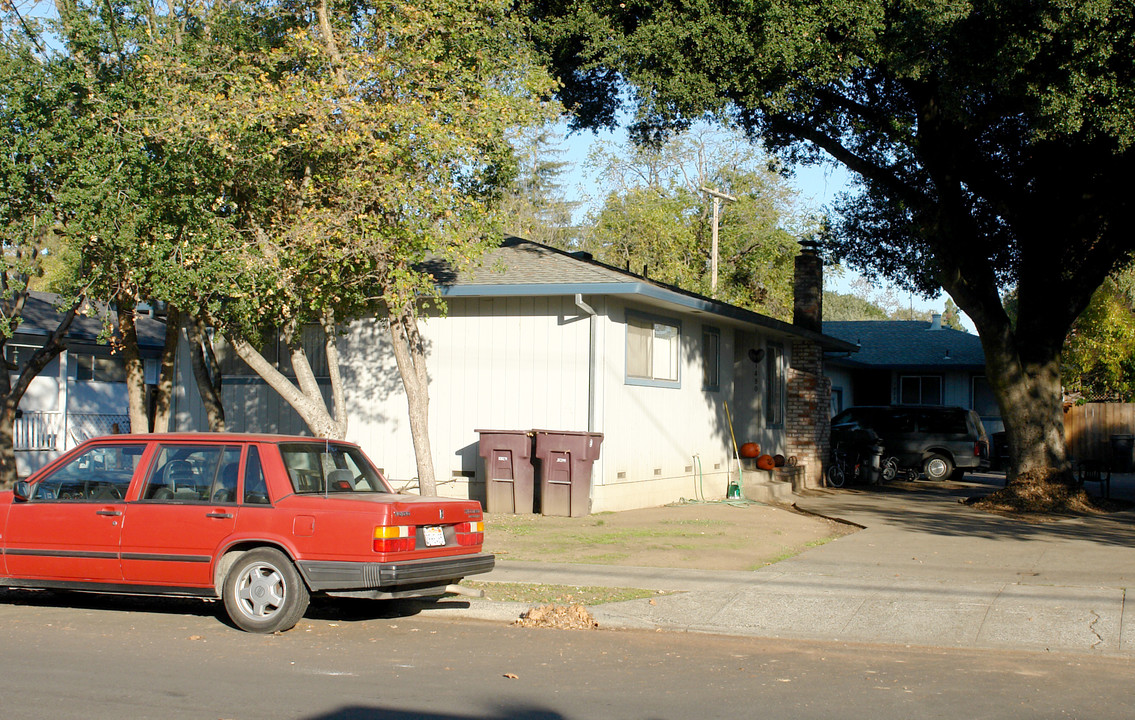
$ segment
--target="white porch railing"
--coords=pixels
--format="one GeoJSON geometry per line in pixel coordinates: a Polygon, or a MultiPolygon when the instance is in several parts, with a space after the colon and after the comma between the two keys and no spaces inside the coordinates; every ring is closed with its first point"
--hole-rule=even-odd
{"type": "Polygon", "coordinates": [[[15,451],[54,451],[62,449],[59,444],[63,434],[63,414],[58,412],[28,412],[24,411],[14,420],[13,435],[13,442],[15,451]]]}
{"type": "Polygon", "coordinates": [[[13,442],[15,451],[62,451],[74,446],[89,438],[119,432],[127,434],[130,430],[129,416],[125,414],[72,413],[65,417],[61,412],[24,411],[15,420],[13,430],[13,442]]]}

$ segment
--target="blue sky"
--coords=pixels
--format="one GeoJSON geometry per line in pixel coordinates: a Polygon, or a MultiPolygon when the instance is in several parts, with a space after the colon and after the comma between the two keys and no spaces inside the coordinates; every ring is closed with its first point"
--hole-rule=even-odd
{"type": "MultiPolygon", "coordinates": [[[[586,204],[601,196],[596,179],[590,176],[584,166],[588,151],[595,143],[604,140],[620,143],[627,141],[624,131],[595,134],[588,132],[577,133],[566,138],[561,146],[565,152],[559,159],[573,164],[571,171],[566,175],[563,188],[569,199],[586,204]]],[[[802,204],[806,207],[820,208],[831,204],[842,191],[849,189],[850,175],[842,166],[828,165],[824,166],[803,166],[795,168],[793,182],[799,193],[802,204]]],[[[916,310],[943,310],[948,296],[944,292],[931,301],[883,285],[877,289],[880,294],[891,291],[916,310]]],[[[860,275],[846,267],[839,276],[829,272],[826,277],[826,289],[844,293],[853,293],[853,283],[862,279],[860,275]]],[[[971,332],[975,332],[972,321],[963,314],[962,322],[971,332]]]]}

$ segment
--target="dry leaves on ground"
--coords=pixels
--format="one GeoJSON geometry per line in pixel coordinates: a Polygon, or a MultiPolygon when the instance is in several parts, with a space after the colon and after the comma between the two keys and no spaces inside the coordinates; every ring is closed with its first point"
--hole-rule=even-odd
{"type": "Polygon", "coordinates": [[[579,604],[567,605],[543,605],[530,609],[524,613],[512,624],[523,627],[547,627],[563,629],[598,629],[598,623],[584,606],[579,604]]]}

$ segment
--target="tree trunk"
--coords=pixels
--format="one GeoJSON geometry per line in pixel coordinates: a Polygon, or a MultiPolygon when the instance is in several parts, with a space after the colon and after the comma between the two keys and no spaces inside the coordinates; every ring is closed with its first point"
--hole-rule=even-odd
{"type": "Polygon", "coordinates": [[[176,358],[180,335],[180,312],[174,306],[169,306],[167,311],[165,339],[161,359],[159,380],[155,390],[154,411],[152,432],[170,432],[171,423],[173,386],[175,380],[176,358]]]}
{"type": "Polygon", "coordinates": [[[1060,371],[1060,348],[1052,348],[1046,353],[1037,353],[1034,347],[1031,359],[1023,359],[1012,333],[988,331],[981,335],[987,366],[987,376],[998,402],[1008,441],[1009,459],[1008,481],[1025,476],[1038,480],[1067,483],[1070,479],[1068,463],[1065,452],[1065,438],[1060,371]]]}
{"type": "Polygon", "coordinates": [[[17,398],[14,403],[10,396],[6,394],[0,407],[0,490],[10,489],[18,479],[18,472],[14,438],[15,411],[19,401],[17,398]]]}
{"type": "Polygon", "coordinates": [[[398,311],[391,310],[388,316],[392,345],[407,397],[410,426],[416,459],[420,492],[422,495],[437,496],[437,489],[429,433],[428,413],[429,399],[425,352],[415,314],[409,305],[398,311]]]}
{"type": "Polygon", "coordinates": [[[226,421],[221,392],[222,378],[219,364],[216,359],[211,342],[208,337],[206,324],[200,315],[187,313],[183,319],[189,345],[192,370],[197,388],[204,407],[210,432],[224,432],[226,428],[226,421]]]}
{"type": "MultiPolygon", "coordinates": [[[[303,351],[302,343],[294,337],[295,328],[287,328],[285,332],[293,368],[297,377],[296,384],[280,372],[243,338],[229,336],[229,341],[237,355],[247,364],[297,412],[315,436],[325,438],[342,439],[346,436],[347,422],[345,415],[331,416],[303,351]]],[[[337,366],[332,375],[333,384],[337,382],[339,375],[337,366]]],[[[342,389],[333,385],[332,395],[341,394],[342,389]]]]}
{"type": "Polygon", "coordinates": [[[136,325],[135,299],[129,294],[121,293],[116,300],[121,349],[125,366],[128,401],[128,410],[131,433],[137,434],[150,432],[149,419],[145,401],[144,367],[139,352],[136,325]]]}

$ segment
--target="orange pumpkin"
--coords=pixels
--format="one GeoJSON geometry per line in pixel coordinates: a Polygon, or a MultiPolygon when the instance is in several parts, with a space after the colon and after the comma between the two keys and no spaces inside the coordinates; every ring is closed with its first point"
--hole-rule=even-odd
{"type": "Polygon", "coordinates": [[[773,470],[775,467],[775,461],[772,456],[765,454],[757,458],[757,468],[764,470],[773,470]]]}
{"type": "Polygon", "coordinates": [[[746,458],[754,458],[759,456],[760,452],[760,447],[757,443],[747,442],[740,446],[740,456],[746,458]]]}

